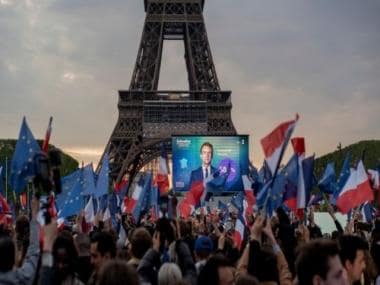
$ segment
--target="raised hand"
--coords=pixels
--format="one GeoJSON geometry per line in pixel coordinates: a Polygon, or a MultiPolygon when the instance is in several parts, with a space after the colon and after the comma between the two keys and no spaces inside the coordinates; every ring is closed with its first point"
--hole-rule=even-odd
{"type": "Polygon", "coordinates": [[[255,220],[255,221],[251,230],[251,238],[260,242],[261,242],[261,239],[262,231],[264,227],[265,217],[262,215],[258,215],[255,220]]]}
{"type": "Polygon", "coordinates": [[[271,223],[269,219],[268,218],[265,226],[262,230],[263,233],[267,236],[269,240],[272,245],[276,243],[277,243],[277,242],[273,233],[271,223]]]}

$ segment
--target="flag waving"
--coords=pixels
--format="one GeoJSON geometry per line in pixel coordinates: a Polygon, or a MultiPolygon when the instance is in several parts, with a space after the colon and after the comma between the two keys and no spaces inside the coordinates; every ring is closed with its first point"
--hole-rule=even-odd
{"type": "Polygon", "coordinates": [[[158,187],[160,194],[160,196],[167,195],[169,191],[169,177],[168,179],[169,172],[167,162],[167,154],[164,146],[162,144],[161,149],[161,153],[159,159],[159,166],[158,171],[156,177],[156,183],[158,187]]]}
{"type": "Polygon", "coordinates": [[[10,184],[12,188],[15,192],[17,194],[21,193],[27,184],[28,180],[29,179],[34,176],[35,173],[33,161],[35,154],[41,151],[41,150],[27,124],[25,117],[24,116],[22,123],[20,131],[19,136],[12,159],[11,166],[10,184]]]}
{"type": "Polygon", "coordinates": [[[265,137],[261,139],[261,143],[265,156],[265,160],[271,171],[272,175],[274,174],[280,163],[280,161],[288,143],[292,133],[294,129],[299,118],[297,113],[295,120],[288,121],[280,124],[269,134],[265,137]]]}
{"type": "Polygon", "coordinates": [[[366,172],[362,160],[358,164],[357,169],[352,171],[349,177],[342,190],[339,194],[336,205],[341,212],[345,214],[350,210],[368,201],[372,201],[374,198],[371,186],[370,185],[368,176],[366,172]]]}
{"type": "Polygon", "coordinates": [[[101,167],[98,179],[97,180],[94,195],[97,199],[108,193],[109,181],[109,157],[107,153],[106,153],[103,158],[101,167]]]}

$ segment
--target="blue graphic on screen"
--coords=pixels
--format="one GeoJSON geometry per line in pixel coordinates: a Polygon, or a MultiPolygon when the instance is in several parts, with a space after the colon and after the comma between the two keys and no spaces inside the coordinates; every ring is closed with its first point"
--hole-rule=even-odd
{"type": "Polygon", "coordinates": [[[195,181],[202,181],[208,192],[232,192],[244,190],[241,177],[242,173],[248,173],[248,149],[249,143],[247,134],[239,136],[172,136],[173,186],[176,191],[189,191],[191,184],[195,181]],[[201,154],[201,148],[203,144],[209,146],[210,143],[211,147],[202,149],[204,152],[208,150],[212,152],[210,166],[207,174],[204,166],[202,168],[202,161],[204,164],[204,159],[201,154]]]}

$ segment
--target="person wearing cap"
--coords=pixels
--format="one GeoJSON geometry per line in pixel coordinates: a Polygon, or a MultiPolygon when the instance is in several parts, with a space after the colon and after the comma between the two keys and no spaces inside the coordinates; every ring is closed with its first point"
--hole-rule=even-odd
{"type": "Polygon", "coordinates": [[[211,239],[207,236],[199,236],[196,240],[195,242],[194,249],[196,261],[196,265],[195,263],[197,274],[199,275],[200,272],[206,263],[210,256],[213,249],[213,244],[211,239]]]}

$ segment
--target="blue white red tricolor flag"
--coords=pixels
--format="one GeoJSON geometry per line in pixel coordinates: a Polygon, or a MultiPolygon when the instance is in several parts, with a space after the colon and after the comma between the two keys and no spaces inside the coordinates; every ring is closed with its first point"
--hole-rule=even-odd
{"type": "Polygon", "coordinates": [[[373,191],[370,185],[368,176],[366,172],[362,161],[359,161],[357,168],[352,171],[348,179],[343,188],[339,194],[336,205],[341,212],[345,214],[350,210],[366,202],[371,201],[374,199],[373,191]]]}
{"type": "Polygon", "coordinates": [[[278,167],[284,151],[288,143],[292,133],[297,123],[299,118],[297,113],[295,120],[288,121],[280,124],[268,135],[261,139],[261,143],[265,156],[265,160],[272,174],[273,175],[278,167]]]}
{"type": "Polygon", "coordinates": [[[158,171],[156,177],[156,183],[158,187],[161,196],[167,195],[169,191],[169,177],[168,179],[169,171],[167,161],[167,154],[164,147],[162,145],[159,160],[159,166],[158,171]]]}

